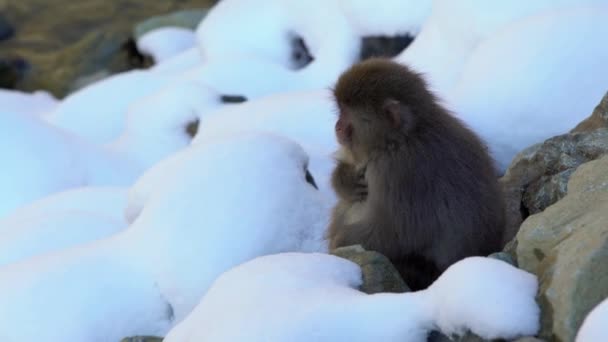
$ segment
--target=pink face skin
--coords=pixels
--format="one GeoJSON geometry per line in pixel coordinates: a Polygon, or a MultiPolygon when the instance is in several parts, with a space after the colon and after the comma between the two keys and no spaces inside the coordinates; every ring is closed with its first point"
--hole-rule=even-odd
{"type": "Polygon", "coordinates": [[[340,110],[340,115],[335,125],[335,130],[338,142],[344,146],[349,146],[351,142],[352,138],[352,125],[347,111],[340,110]]]}

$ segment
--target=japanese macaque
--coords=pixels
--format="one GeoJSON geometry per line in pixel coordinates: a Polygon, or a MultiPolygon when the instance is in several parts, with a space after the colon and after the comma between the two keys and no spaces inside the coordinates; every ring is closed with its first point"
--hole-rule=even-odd
{"type": "Polygon", "coordinates": [[[496,177],[494,162],[480,138],[446,110],[429,90],[423,78],[405,66],[386,59],[374,58],[353,66],[340,77],[333,92],[340,114],[334,129],[341,148],[337,153],[337,165],[332,176],[332,182],[339,200],[334,210],[328,233],[331,248],[360,244],[365,248],[383,253],[393,262],[412,291],[426,288],[450,265],[463,258],[478,255],[485,256],[501,249],[505,218],[504,205],[496,177]]]}

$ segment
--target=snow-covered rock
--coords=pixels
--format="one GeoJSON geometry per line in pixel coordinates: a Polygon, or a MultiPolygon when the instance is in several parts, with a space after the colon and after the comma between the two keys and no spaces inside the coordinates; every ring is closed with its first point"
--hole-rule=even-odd
{"type": "Polygon", "coordinates": [[[350,261],[326,254],[286,253],[262,257],[236,267],[220,276],[190,316],[171,331],[165,338],[165,342],[215,341],[425,341],[429,331],[438,328],[449,334],[462,334],[468,329],[484,338],[515,338],[519,336],[535,334],[539,326],[539,311],[535,301],[537,285],[536,277],[501,261],[478,257],[467,258],[453,265],[427,290],[412,293],[367,295],[355,289],[361,284],[360,268],[350,261]]]}
{"type": "Polygon", "coordinates": [[[608,45],[599,43],[608,35],[608,6],[580,6],[580,7],[548,11],[519,21],[498,32],[482,43],[478,45],[463,68],[462,73],[453,90],[444,97],[458,115],[490,143],[491,150],[503,169],[508,166],[515,154],[527,147],[556,135],[564,134],[586,118],[601,99],[608,88],[608,71],[605,64],[608,59],[608,45]]]}
{"type": "Polygon", "coordinates": [[[125,188],[109,187],[86,187],[66,191],[46,197],[18,209],[5,218],[0,220],[0,266],[21,260],[33,256],[63,249],[109,236],[125,228],[128,224],[124,218],[124,211],[127,201],[127,192],[125,188]]]}
{"type": "Polygon", "coordinates": [[[135,221],[126,233],[132,241],[143,244],[135,249],[146,250],[160,289],[173,306],[178,322],[191,310],[214,279],[227,269],[258,256],[287,251],[320,251],[328,249],[323,234],[328,221],[329,209],[319,192],[306,181],[307,156],[300,146],[285,138],[266,134],[245,134],[240,137],[221,138],[193,146],[159,163],[143,176],[131,190],[127,218],[135,221]]]}
{"type": "Polygon", "coordinates": [[[0,114],[0,153],[3,159],[3,175],[0,179],[0,217],[4,216],[21,205],[59,191],[89,185],[129,185],[137,178],[138,170],[134,164],[118,155],[100,148],[52,126],[32,114],[0,114]]]}
{"type": "Polygon", "coordinates": [[[8,341],[34,342],[42,339],[52,341],[117,341],[127,336],[142,335],[164,335],[173,324],[182,320],[200,300],[215,278],[230,268],[261,255],[293,251],[326,251],[326,242],[322,237],[329,211],[318,191],[306,181],[305,172],[307,157],[300,146],[288,139],[266,134],[248,134],[239,138],[219,139],[188,148],[163,161],[146,173],[133,188],[129,206],[138,212],[127,230],[102,240],[10,264],[0,268],[0,337],[8,341]],[[38,322],[33,330],[31,322],[38,322]]]}
{"type": "Polygon", "coordinates": [[[197,144],[209,139],[225,136],[238,135],[248,132],[256,131],[269,132],[287,137],[301,145],[310,157],[309,169],[322,193],[330,199],[336,197],[330,182],[330,177],[335,164],[333,154],[338,148],[334,132],[334,128],[336,117],[334,113],[335,107],[331,93],[326,90],[284,93],[265,97],[234,106],[226,106],[201,119],[198,133],[193,142],[197,144]]]}
{"type": "Polygon", "coordinates": [[[164,158],[188,146],[192,139],[187,130],[188,125],[197,122],[221,106],[220,95],[213,90],[197,82],[191,81],[181,81],[170,86],[153,95],[137,101],[130,107],[124,132],[114,141],[107,145],[108,149],[134,161],[143,171],[164,158]]]}
{"type": "Polygon", "coordinates": [[[141,52],[151,56],[156,63],[160,63],[169,59],[195,46],[196,39],[194,31],[180,27],[162,27],[150,31],[142,35],[136,42],[138,50],[141,52]]]}
{"type": "Polygon", "coordinates": [[[126,114],[131,103],[138,99],[162,89],[169,83],[172,77],[168,75],[146,71],[135,70],[111,76],[81,89],[67,97],[48,115],[47,120],[54,125],[80,136],[94,143],[101,144],[107,143],[118,137],[123,131],[126,119],[126,114]]]}

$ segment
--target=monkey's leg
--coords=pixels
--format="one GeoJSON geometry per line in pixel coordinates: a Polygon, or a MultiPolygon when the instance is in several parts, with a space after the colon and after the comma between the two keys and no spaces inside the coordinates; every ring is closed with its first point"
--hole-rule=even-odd
{"type": "Polygon", "coordinates": [[[412,291],[416,291],[425,289],[429,286],[440,276],[441,272],[435,263],[420,255],[414,254],[410,254],[397,260],[391,260],[394,264],[405,282],[412,291]]]}

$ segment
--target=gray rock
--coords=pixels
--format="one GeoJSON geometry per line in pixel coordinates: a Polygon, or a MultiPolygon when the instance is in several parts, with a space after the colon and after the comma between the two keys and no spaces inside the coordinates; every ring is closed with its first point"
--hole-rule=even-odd
{"type": "Polygon", "coordinates": [[[499,252],[491,254],[487,257],[503,261],[513,266],[517,267],[517,263],[514,256],[511,254],[505,251],[501,252],[499,252]]]}
{"type": "Polygon", "coordinates": [[[162,342],[163,340],[164,339],[160,337],[146,336],[137,336],[135,337],[131,337],[123,339],[121,342],[162,342]]]}
{"type": "Polygon", "coordinates": [[[392,293],[408,292],[409,289],[389,259],[383,255],[374,251],[367,251],[359,245],[338,248],[331,252],[337,256],[353,261],[361,267],[363,275],[363,283],[360,290],[366,293],[371,294],[383,292],[394,292],[392,293]]]}
{"type": "Polygon", "coordinates": [[[13,37],[15,33],[15,31],[13,27],[4,16],[0,12],[0,41],[9,39],[13,37]]]}
{"type": "Polygon", "coordinates": [[[403,35],[391,36],[368,36],[362,38],[361,50],[359,58],[362,60],[368,59],[374,57],[384,57],[388,58],[393,57],[399,54],[413,42],[414,37],[408,34],[403,35]]]}
{"type": "Polygon", "coordinates": [[[29,66],[27,62],[21,58],[11,57],[4,58],[0,57],[0,88],[15,89],[19,83],[23,78],[29,66]]]}
{"type": "Polygon", "coordinates": [[[111,76],[111,72],[107,70],[100,70],[92,74],[81,76],[76,79],[71,86],[69,90],[70,92],[74,92],[83,88],[89,85],[104,79],[111,76]]]}
{"type": "Polygon", "coordinates": [[[572,175],[568,184],[568,192],[566,196],[540,213],[527,218],[516,237],[517,243],[515,249],[519,267],[537,275],[540,280],[538,301],[542,311],[540,337],[552,341],[573,341],[577,331],[586,315],[603,299],[608,296],[608,198],[608,156],[582,165],[572,175]]]}
{"type": "Polygon", "coordinates": [[[508,229],[505,241],[510,241],[517,232],[522,221],[528,216],[542,211],[549,206],[565,196],[569,179],[572,173],[583,163],[599,158],[608,152],[608,128],[601,128],[596,130],[588,132],[569,133],[551,138],[542,143],[531,146],[518,154],[509,168],[500,180],[505,196],[508,229]]]}
{"type": "Polygon", "coordinates": [[[138,39],[146,33],[158,28],[165,27],[177,27],[195,30],[198,25],[206,15],[208,11],[207,9],[192,9],[190,10],[183,10],[174,12],[169,14],[152,17],[139,23],[135,26],[133,34],[136,39],[138,39]]]}

